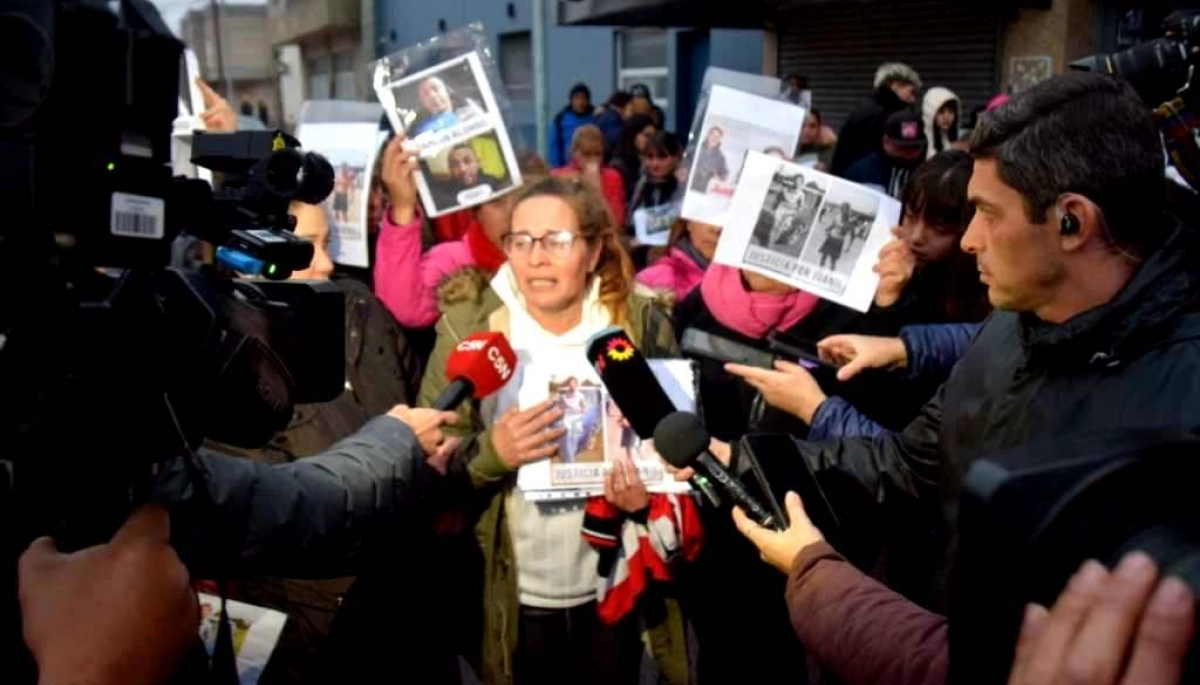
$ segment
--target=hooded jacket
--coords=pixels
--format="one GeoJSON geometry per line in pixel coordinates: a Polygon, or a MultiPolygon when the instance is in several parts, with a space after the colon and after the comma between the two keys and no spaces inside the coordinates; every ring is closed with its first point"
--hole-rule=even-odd
{"type": "Polygon", "coordinates": [[[882,148],[882,141],[886,119],[891,114],[906,108],[908,104],[903,101],[888,87],[879,87],[859,108],[849,115],[838,134],[838,141],[829,170],[831,174],[842,176],[849,167],[862,158],[882,148]]]}
{"type": "Polygon", "coordinates": [[[922,107],[922,115],[927,143],[927,159],[932,157],[939,152],[935,141],[940,139],[942,143],[941,150],[949,149],[952,142],[938,128],[935,121],[938,111],[948,103],[953,102],[956,106],[957,115],[955,125],[961,128],[962,106],[960,98],[952,91],[943,87],[933,87],[924,95],[922,107]]]}

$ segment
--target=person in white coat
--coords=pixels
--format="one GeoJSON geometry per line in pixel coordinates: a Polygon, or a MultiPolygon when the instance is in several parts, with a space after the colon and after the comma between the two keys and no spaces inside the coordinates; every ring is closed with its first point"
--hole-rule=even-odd
{"type": "Polygon", "coordinates": [[[923,97],[922,114],[926,136],[929,143],[926,154],[928,158],[953,147],[957,141],[961,114],[961,101],[955,93],[945,87],[932,87],[923,97]]]}

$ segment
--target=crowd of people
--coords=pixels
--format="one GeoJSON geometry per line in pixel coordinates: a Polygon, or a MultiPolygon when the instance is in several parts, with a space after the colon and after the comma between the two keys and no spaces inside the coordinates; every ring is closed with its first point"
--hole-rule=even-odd
{"type": "MultiPolygon", "coordinates": [[[[929,88],[906,64],[881,65],[870,98],[834,132],[811,110],[792,158],[896,197],[903,213],[874,269],[880,280],[869,311],[854,311],[755,272],[712,262],[723,227],[677,218],[665,249],[639,245],[632,235],[633,213],[673,203],[690,180],[681,145],[642,85],[596,106],[581,83],[552,123],[548,164],[524,154],[522,189],[432,222],[422,212],[414,178],[418,158],[399,133],[383,146],[370,200],[374,250],[371,274],[342,275],[327,256],[328,219],[313,208],[296,205],[297,234],[314,242],[314,265],[295,277],[333,279],[346,290],[347,391],[333,403],[299,407],[293,425],[247,458],[286,465],[351,443],[372,416],[412,424],[422,449],[422,506],[352,580],[251,580],[231,587],[232,596],[280,609],[293,617],[260,683],[351,682],[383,673],[421,683],[461,683],[463,663],[488,685],[562,683],[637,684],[647,668],[672,685],[746,682],[945,683],[949,657],[946,611],[957,535],[951,499],[971,462],[1035,436],[1117,428],[1195,431],[1200,285],[1193,225],[1171,213],[1161,145],[1149,111],[1127,85],[1107,77],[1075,74],[1053,78],[983,114],[972,132],[963,128],[961,99],[944,87],[929,88]],[[690,496],[651,494],[631,467],[612,470],[600,498],[548,503],[527,499],[515,482],[519,467],[560,453],[565,436],[579,433],[570,394],[522,409],[518,382],[452,413],[420,413],[447,387],[446,360],[465,337],[481,331],[504,332],[522,362],[577,367],[591,336],[614,324],[649,358],[679,358],[682,331],[696,329],[763,350],[771,333],[814,342],[832,369],[780,361],[770,370],[697,357],[699,408],[718,458],[729,464],[742,437],[760,431],[792,434],[843,520],[836,550],[789,495],[787,531],[767,530],[730,507],[698,507],[690,496]],[[676,551],[650,568],[622,562],[620,539],[641,526],[676,551]],[[637,588],[619,608],[612,600],[630,577],[637,588]]],[[[1113,570],[1085,564],[1054,606],[1029,608],[1009,683],[1171,683],[1191,638],[1192,594],[1178,580],[1164,580],[1146,555],[1132,555],[1113,570]]],[[[821,258],[836,262],[844,247],[828,239],[821,258]]]]}

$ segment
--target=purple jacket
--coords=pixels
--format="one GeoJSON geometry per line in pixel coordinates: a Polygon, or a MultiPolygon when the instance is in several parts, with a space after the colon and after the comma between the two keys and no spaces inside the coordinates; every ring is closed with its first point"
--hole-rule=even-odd
{"type": "Polygon", "coordinates": [[[440,315],[437,288],[446,277],[464,268],[476,266],[475,260],[465,239],[436,245],[423,255],[421,221],[419,217],[406,226],[398,226],[391,221],[390,212],[385,212],[380,226],[374,270],[375,293],[402,326],[410,328],[421,328],[433,325],[440,315]]]}
{"type": "Polygon", "coordinates": [[[680,302],[701,283],[705,272],[687,253],[677,248],[671,247],[668,253],[637,274],[636,281],[641,284],[657,290],[665,290],[674,293],[676,302],[680,302]]]}

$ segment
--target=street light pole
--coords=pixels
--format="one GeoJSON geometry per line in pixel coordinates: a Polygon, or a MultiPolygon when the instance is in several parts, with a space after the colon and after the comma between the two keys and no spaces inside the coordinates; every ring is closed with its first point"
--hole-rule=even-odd
{"type": "Polygon", "coordinates": [[[546,62],[546,0],[532,0],[532,22],[531,33],[534,88],[535,119],[537,151],[543,158],[548,159],[547,134],[548,124],[546,62]]]}
{"type": "Polygon", "coordinates": [[[210,7],[213,17],[214,44],[216,56],[218,76],[218,80],[222,82],[224,86],[226,100],[231,103],[234,101],[232,83],[226,72],[223,58],[222,39],[222,29],[219,0],[210,0],[210,7]]]}

